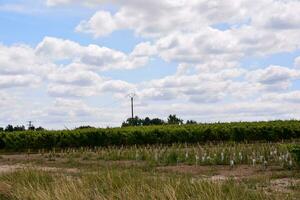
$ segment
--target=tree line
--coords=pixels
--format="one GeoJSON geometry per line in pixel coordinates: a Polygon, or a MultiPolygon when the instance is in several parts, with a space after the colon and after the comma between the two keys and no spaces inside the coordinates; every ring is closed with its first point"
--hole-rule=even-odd
{"type": "Polygon", "coordinates": [[[30,126],[26,129],[27,128],[23,125],[20,125],[14,126],[10,124],[5,127],[6,128],[0,127],[0,132],[12,132],[27,131],[41,131],[45,130],[44,128],[40,126],[36,128],[35,126],[30,126]]]}
{"type": "MultiPolygon", "coordinates": [[[[172,114],[168,116],[167,121],[164,120],[159,118],[154,118],[152,119],[148,117],[142,118],[138,118],[140,117],[136,116],[133,118],[129,118],[124,122],[122,123],[122,127],[135,126],[142,126],[161,125],[167,125],[165,124],[172,125],[182,125],[184,124],[184,120],[181,119],[174,114],[172,116],[172,114]]],[[[197,122],[193,120],[187,120],[185,124],[197,124],[197,122]]]]}
{"type": "MultiPolygon", "coordinates": [[[[129,118],[125,121],[123,122],[121,126],[123,127],[134,126],[142,126],[163,125],[174,125],[193,124],[197,124],[197,122],[193,120],[187,120],[184,124],[184,120],[178,117],[174,114],[170,114],[167,119],[166,121],[162,119],[158,118],[152,118],[152,119],[148,117],[142,118],[138,118],[140,117],[136,116],[133,118],[129,118]]],[[[14,126],[10,124],[5,127],[6,128],[0,127],[0,132],[5,132],[34,131],[40,131],[47,130],[41,126],[37,127],[36,127],[32,125],[27,128],[23,125],[18,125],[14,126]]],[[[88,125],[85,125],[74,128],[74,130],[86,129],[95,128],[95,127],[88,125]]]]}

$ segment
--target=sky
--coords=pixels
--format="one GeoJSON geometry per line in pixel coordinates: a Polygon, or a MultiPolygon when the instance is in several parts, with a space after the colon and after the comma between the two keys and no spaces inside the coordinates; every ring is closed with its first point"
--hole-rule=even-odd
{"type": "Polygon", "coordinates": [[[134,114],[140,117],[157,117],[166,119],[169,114],[175,114],[186,121],[191,119],[201,122],[255,121],[300,118],[300,0],[294,0],[168,0],[35,0],[0,0],[0,126],[26,124],[31,120],[35,126],[42,126],[49,129],[73,128],[82,125],[90,125],[98,127],[118,126],[131,115],[129,94],[135,93],[134,106],[134,114]]]}

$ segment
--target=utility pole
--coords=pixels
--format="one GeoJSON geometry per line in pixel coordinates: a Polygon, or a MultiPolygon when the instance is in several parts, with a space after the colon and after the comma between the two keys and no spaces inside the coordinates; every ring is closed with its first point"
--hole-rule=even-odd
{"type": "Polygon", "coordinates": [[[133,97],[131,97],[131,112],[132,120],[134,118],[133,109],[133,97]]]}
{"type": "Polygon", "coordinates": [[[131,93],[130,95],[129,93],[129,96],[131,100],[131,117],[133,120],[134,116],[134,112],[133,108],[134,104],[133,105],[134,101],[135,93],[131,93]]]}
{"type": "Polygon", "coordinates": [[[32,121],[28,121],[28,130],[31,130],[33,126],[32,121]]]}
{"type": "Polygon", "coordinates": [[[28,128],[30,129],[32,126],[32,121],[28,121],[28,128]]]}

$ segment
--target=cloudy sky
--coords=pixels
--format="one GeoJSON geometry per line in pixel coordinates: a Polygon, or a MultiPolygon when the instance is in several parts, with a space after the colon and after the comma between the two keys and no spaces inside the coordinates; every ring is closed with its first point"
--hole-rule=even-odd
{"type": "Polygon", "coordinates": [[[228,121],[263,120],[300,118],[300,0],[294,0],[144,0],[0,0],[0,126],[24,124],[31,120],[38,126],[54,129],[90,124],[98,127],[117,126],[130,115],[130,101],[127,94],[136,93],[135,106],[135,115],[166,118],[168,114],[176,114],[186,120],[191,119],[203,122],[228,121]]]}

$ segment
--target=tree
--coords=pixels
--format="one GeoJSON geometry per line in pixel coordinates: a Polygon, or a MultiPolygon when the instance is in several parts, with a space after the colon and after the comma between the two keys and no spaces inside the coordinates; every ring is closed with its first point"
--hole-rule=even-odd
{"type": "Polygon", "coordinates": [[[17,126],[13,127],[13,131],[25,131],[26,130],[24,125],[20,126],[17,126]]]}
{"type": "Polygon", "coordinates": [[[36,127],[36,131],[42,131],[46,130],[42,127],[40,125],[37,129],[36,127]]]}
{"type": "Polygon", "coordinates": [[[126,120],[127,121],[122,123],[122,127],[131,126],[139,126],[143,125],[143,120],[141,119],[137,116],[133,117],[135,118],[129,118],[126,120]]]}
{"type": "Polygon", "coordinates": [[[75,130],[86,129],[91,129],[96,128],[89,125],[85,125],[87,126],[80,126],[77,128],[75,128],[75,130]]]}
{"type": "Polygon", "coordinates": [[[150,124],[153,125],[161,125],[165,124],[164,120],[158,118],[154,118],[153,120],[152,118],[150,124]]]}
{"type": "Polygon", "coordinates": [[[169,115],[168,120],[168,124],[177,124],[178,125],[183,124],[183,120],[179,118],[176,118],[178,117],[174,114],[175,115],[169,115]]]}
{"type": "Polygon", "coordinates": [[[28,127],[28,130],[34,131],[35,129],[36,128],[32,125],[28,127]]]}
{"type": "Polygon", "coordinates": [[[166,123],[161,119],[157,118],[151,119],[148,117],[144,118],[146,119],[141,119],[137,116],[134,118],[129,118],[124,122],[122,123],[122,127],[131,126],[141,126],[158,125],[162,125],[166,123]]]}
{"type": "Polygon", "coordinates": [[[151,119],[148,117],[146,117],[143,121],[143,125],[147,126],[151,125],[151,119]]]}
{"type": "Polygon", "coordinates": [[[14,131],[14,127],[13,126],[9,124],[9,125],[6,126],[5,131],[6,132],[13,132],[14,131]]]}
{"type": "Polygon", "coordinates": [[[186,124],[197,124],[197,122],[193,120],[188,120],[187,119],[186,124]]]}
{"type": "Polygon", "coordinates": [[[4,130],[4,128],[2,127],[0,127],[0,132],[3,132],[4,130]]]}

